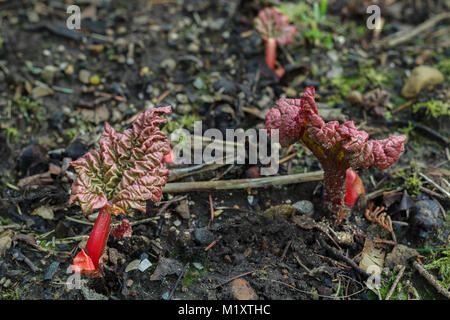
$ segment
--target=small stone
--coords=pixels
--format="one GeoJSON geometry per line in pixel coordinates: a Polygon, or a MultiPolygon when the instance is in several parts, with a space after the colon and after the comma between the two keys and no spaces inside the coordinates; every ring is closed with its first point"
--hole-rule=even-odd
{"type": "Polygon", "coordinates": [[[180,203],[175,209],[175,210],[181,217],[182,218],[186,220],[190,219],[190,211],[188,203],[186,200],[184,200],[180,202],[180,203]]]}
{"type": "Polygon", "coordinates": [[[193,262],[193,265],[196,269],[201,270],[204,268],[203,265],[197,262],[193,262]]]}
{"type": "Polygon", "coordinates": [[[152,263],[147,259],[145,259],[141,261],[138,267],[139,271],[143,272],[148,269],[148,268],[152,266],[152,263]]]}
{"type": "Polygon", "coordinates": [[[230,256],[229,255],[225,255],[224,257],[224,261],[227,263],[232,263],[232,260],[230,256]]]}
{"type": "Polygon", "coordinates": [[[88,215],[88,220],[91,221],[95,222],[99,214],[97,211],[96,213],[88,215]]]}
{"type": "Polygon", "coordinates": [[[175,220],[173,224],[177,227],[179,227],[181,225],[181,221],[179,220],[175,220]]]}
{"type": "Polygon", "coordinates": [[[91,83],[90,82],[90,78],[91,74],[88,70],[83,69],[79,71],[79,79],[82,83],[87,84],[91,83]]]}
{"type": "Polygon", "coordinates": [[[97,54],[101,53],[103,51],[104,47],[104,45],[102,44],[93,44],[88,47],[89,50],[97,54]]]}
{"type": "Polygon", "coordinates": [[[51,51],[47,49],[44,49],[46,50],[42,50],[44,51],[42,52],[44,56],[48,56],[47,57],[51,56],[51,51]]]}
{"type": "Polygon", "coordinates": [[[32,23],[38,23],[39,21],[39,16],[37,12],[33,10],[29,10],[27,13],[28,21],[32,23]]]}
{"type": "Polygon", "coordinates": [[[44,280],[50,280],[53,278],[57,271],[60,263],[56,261],[55,261],[51,263],[47,268],[44,275],[44,280]]]}
{"type": "Polygon", "coordinates": [[[161,62],[161,67],[163,68],[167,68],[172,71],[173,70],[175,69],[176,65],[176,64],[175,60],[171,58],[167,58],[161,62]]]}
{"type": "Polygon", "coordinates": [[[205,228],[199,228],[194,231],[194,239],[198,242],[203,245],[208,245],[214,241],[214,236],[212,232],[205,228]]]}
{"type": "Polygon", "coordinates": [[[204,83],[202,79],[198,77],[194,80],[193,85],[195,88],[200,90],[203,89],[204,85],[204,83]]]}
{"type": "Polygon", "coordinates": [[[350,91],[345,98],[345,100],[349,103],[353,105],[359,105],[363,103],[363,96],[361,92],[354,90],[352,91],[350,91]]]}
{"type": "Polygon", "coordinates": [[[303,215],[312,216],[314,213],[314,206],[312,202],[307,200],[302,200],[293,204],[292,207],[297,210],[298,213],[303,215]]]}
{"type": "Polygon", "coordinates": [[[52,220],[54,219],[54,215],[53,210],[50,206],[46,205],[44,205],[32,211],[31,215],[37,215],[47,220],[52,220]]]}
{"type": "Polygon", "coordinates": [[[221,90],[223,94],[232,95],[236,92],[236,87],[233,81],[230,80],[224,77],[221,77],[221,78],[214,82],[213,85],[214,90],[218,91],[221,90]]]}
{"type": "Polygon", "coordinates": [[[64,69],[64,73],[67,75],[72,75],[74,73],[74,69],[73,65],[69,65],[64,69]]]}
{"type": "Polygon", "coordinates": [[[42,79],[48,84],[52,85],[54,80],[54,76],[58,69],[57,67],[50,65],[46,65],[48,66],[45,66],[43,71],[41,75],[42,79]]]}
{"type": "Polygon", "coordinates": [[[134,282],[132,279],[128,279],[126,282],[126,286],[129,287],[131,287],[134,282]]]}
{"type": "Polygon", "coordinates": [[[188,103],[188,99],[187,95],[180,93],[179,92],[176,96],[176,98],[180,103],[184,103],[184,104],[188,103]]]}
{"type": "Polygon", "coordinates": [[[246,280],[240,278],[232,281],[231,286],[232,284],[232,292],[235,299],[240,300],[257,300],[258,298],[257,294],[256,293],[246,280]]]}
{"type": "Polygon", "coordinates": [[[100,77],[97,75],[93,75],[89,78],[89,82],[93,85],[98,85],[100,82],[100,77]]]}
{"type": "Polygon", "coordinates": [[[434,68],[427,66],[422,65],[413,69],[410,76],[407,80],[403,88],[401,93],[403,97],[408,98],[412,98],[418,95],[421,90],[427,87],[434,86],[444,81],[444,77],[442,73],[438,70],[434,68]]]}
{"type": "Polygon", "coordinates": [[[148,75],[150,72],[150,71],[149,67],[145,66],[141,68],[140,73],[139,73],[142,78],[144,75],[148,75]]]}
{"type": "Polygon", "coordinates": [[[137,270],[139,268],[141,261],[138,259],[131,261],[127,266],[125,270],[125,272],[129,272],[135,270],[137,270]]]}
{"type": "Polygon", "coordinates": [[[34,88],[33,87],[32,94],[33,98],[37,99],[38,98],[53,94],[53,90],[51,88],[41,85],[43,86],[38,86],[34,88]]]}
{"type": "Polygon", "coordinates": [[[192,110],[192,109],[191,105],[187,104],[181,104],[177,106],[176,109],[179,114],[189,114],[192,110]]]}
{"type": "Polygon", "coordinates": [[[441,226],[442,222],[440,218],[440,209],[438,205],[432,200],[421,200],[417,201],[412,209],[412,220],[413,224],[421,230],[421,234],[419,233],[422,237],[426,237],[428,231],[436,230],[441,226]]]}
{"type": "Polygon", "coordinates": [[[193,53],[198,53],[199,51],[199,45],[193,42],[191,43],[190,43],[188,47],[188,51],[192,52],[193,53]]]}

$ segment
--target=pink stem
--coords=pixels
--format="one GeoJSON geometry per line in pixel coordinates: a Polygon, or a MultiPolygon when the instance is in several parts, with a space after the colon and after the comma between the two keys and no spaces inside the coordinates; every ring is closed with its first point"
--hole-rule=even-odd
{"type": "Polygon", "coordinates": [[[273,70],[275,69],[276,53],[277,44],[275,38],[268,38],[266,44],[266,53],[265,60],[267,65],[273,70]]]}
{"type": "Polygon", "coordinates": [[[111,215],[108,211],[107,207],[103,207],[100,211],[86,245],[86,250],[89,256],[92,260],[95,267],[97,270],[99,267],[99,260],[102,255],[108,239],[110,228],[111,219],[111,215]]]}

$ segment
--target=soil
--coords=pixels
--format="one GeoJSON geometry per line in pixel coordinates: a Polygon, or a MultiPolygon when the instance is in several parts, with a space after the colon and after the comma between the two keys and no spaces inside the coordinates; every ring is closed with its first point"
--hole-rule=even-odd
{"type": "MultiPolygon", "coordinates": [[[[430,176],[448,191],[449,168],[448,113],[431,118],[423,109],[416,112],[401,95],[402,86],[413,68],[424,63],[440,70],[445,76],[444,82],[421,91],[413,103],[438,100],[448,104],[448,72],[449,50],[441,34],[446,20],[427,31],[432,37],[420,37],[388,49],[381,49],[372,44],[373,31],[364,27],[366,16],[353,1],[329,1],[326,22],[321,23],[321,31],[333,38],[331,48],[322,40],[309,38],[299,31],[293,43],[278,49],[277,61],[286,71],[281,79],[264,63],[264,42],[254,28],[253,20],[263,6],[262,1],[105,1],[98,5],[80,4],[84,17],[81,32],[65,28],[66,9],[62,3],[51,1],[22,1],[0,2],[0,104],[4,111],[11,107],[10,117],[2,113],[0,143],[0,237],[11,235],[12,243],[3,252],[0,240],[0,299],[234,299],[240,295],[233,291],[233,278],[244,279],[259,300],[314,299],[379,299],[365,284],[367,277],[358,267],[368,239],[383,239],[376,245],[389,254],[396,243],[416,249],[448,248],[450,243],[449,198],[434,186],[416,177],[419,171],[430,176]],[[359,172],[365,186],[367,196],[384,189],[384,193],[365,201],[363,196],[356,207],[349,209],[342,225],[322,209],[322,187],[320,181],[256,189],[216,190],[163,195],[162,204],[169,203],[161,213],[158,204],[148,203],[148,213],[128,212],[127,217],[133,224],[132,237],[119,240],[109,238],[100,277],[81,276],[80,288],[70,289],[67,283],[73,258],[85,244],[94,222],[83,215],[79,207],[67,205],[75,173],[67,164],[95,147],[106,120],[119,130],[127,129],[136,113],[149,107],[171,105],[174,110],[165,131],[169,133],[177,127],[191,129],[193,120],[203,120],[204,128],[262,128],[265,114],[279,97],[299,97],[307,86],[315,85],[320,107],[337,111],[340,118],[352,119],[375,139],[397,134],[409,135],[404,154],[390,169],[382,171],[370,169],[359,172]],[[378,206],[385,206],[394,221],[395,238],[381,227],[364,219],[364,212],[371,200],[378,206]],[[359,90],[366,94],[377,87],[388,93],[391,103],[386,103],[355,105],[345,99],[350,90],[359,90]],[[301,199],[314,203],[314,213],[304,225],[293,217],[305,217],[290,207],[301,199]],[[144,271],[126,269],[135,259],[151,261],[152,266],[144,271]],[[420,201],[434,201],[437,209],[428,216],[415,204],[420,201]],[[35,210],[42,207],[51,208],[54,218],[37,215],[35,210]],[[336,232],[351,234],[352,242],[336,241],[336,232]],[[99,84],[90,76],[85,82],[80,75],[81,69],[99,77],[99,84]],[[363,86],[360,78],[372,71],[382,78],[373,77],[363,86]],[[190,208],[187,215],[176,207],[183,202],[190,208]],[[419,217],[430,222],[431,227],[424,228],[419,217]],[[210,195],[216,216],[211,220],[210,195]],[[276,216],[268,215],[269,208],[278,208],[276,216]],[[39,92],[49,89],[53,92],[39,97],[39,92]],[[330,247],[341,252],[339,258],[330,247]],[[153,221],[138,222],[153,216],[153,221]]],[[[408,262],[407,269],[394,296],[398,299],[442,299],[435,289],[418,275],[408,262]]],[[[419,6],[420,16],[405,11],[403,16],[387,10],[387,26],[378,37],[382,39],[401,29],[404,24],[416,25],[445,10],[444,3],[443,7],[419,6]]],[[[178,179],[177,182],[255,178],[261,165],[236,165],[178,179]]],[[[308,150],[295,144],[296,156],[280,165],[279,175],[320,170],[320,164],[308,150]]],[[[396,268],[382,270],[382,295],[386,295],[397,273],[396,268]]],[[[418,251],[425,265],[445,256],[442,250],[418,251]]],[[[430,270],[448,289],[448,279],[434,269],[430,270]]],[[[395,1],[401,6],[408,6],[408,1],[395,1]]],[[[282,148],[280,158],[289,154],[282,148]]],[[[113,222],[119,222],[124,217],[115,217],[113,222]]]]}

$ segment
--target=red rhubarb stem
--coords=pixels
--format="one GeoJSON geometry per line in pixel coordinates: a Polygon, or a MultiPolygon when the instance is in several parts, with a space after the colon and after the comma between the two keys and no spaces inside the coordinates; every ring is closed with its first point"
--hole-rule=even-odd
{"type": "Polygon", "coordinates": [[[277,43],[275,38],[268,38],[266,44],[266,54],[265,59],[268,66],[273,70],[275,69],[276,53],[277,43]]]}
{"type": "Polygon", "coordinates": [[[96,269],[100,268],[99,267],[99,260],[102,255],[108,239],[110,228],[111,219],[111,215],[108,211],[107,206],[100,209],[100,211],[86,245],[86,249],[87,253],[90,257],[96,269]]]}
{"type": "Polygon", "coordinates": [[[324,168],[324,203],[325,207],[329,210],[335,214],[337,214],[343,209],[345,193],[346,169],[336,168],[324,168]]]}

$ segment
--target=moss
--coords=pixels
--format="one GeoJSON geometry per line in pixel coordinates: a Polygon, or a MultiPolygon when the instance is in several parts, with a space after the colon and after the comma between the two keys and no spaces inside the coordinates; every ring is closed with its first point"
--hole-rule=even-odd
{"type": "Polygon", "coordinates": [[[34,120],[38,121],[42,121],[45,120],[45,109],[42,105],[40,101],[32,101],[27,97],[22,96],[19,98],[14,100],[14,104],[25,118],[26,120],[30,121],[34,120]]]}
{"type": "Polygon", "coordinates": [[[434,118],[437,118],[445,115],[450,116],[450,111],[449,104],[442,101],[436,100],[432,100],[425,102],[417,103],[411,108],[413,108],[413,112],[416,113],[420,111],[418,110],[425,109],[426,116],[430,116],[434,118]]]}
{"type": "Polygon", "coordinates": [[[394,173],[393,177],[396,178],[401,178],[404,180],[403,187],[407,189],[409,193],[410,194],[414,197],[418,196],[420,192],[420,188],[422,185],[422,181],[418,173],[415,163],[411,160],[411,169],[404,171],[406,170],[400,170],[395,173],[394,173]]]}
{"type": "Polygon", "coordinates": [[[427,270],[437,270],[439,276],[438,280],[441,284],[443,286],[448,289],[450,288],[450,250],[444,251],[440,254],[432,253],[432,261],[423,267],[427,270]]]}
{"type": "Polygon", "coordinates": [[[186,273],[182,280],[182,284],[187,287],[188,287],[194,284],[195,281],[202,278],[207,272],[206,267],[203,267],[203,269],[199,270],[192,266],[191,266],[186,273]]]}
{"type": "Polygon", "coordinates": [[[10,128],[6,128],[6,137],[7,143],[12,143],[16,142],[19,134],[19,132],[16,128],[8,127],[10,128]]]}

